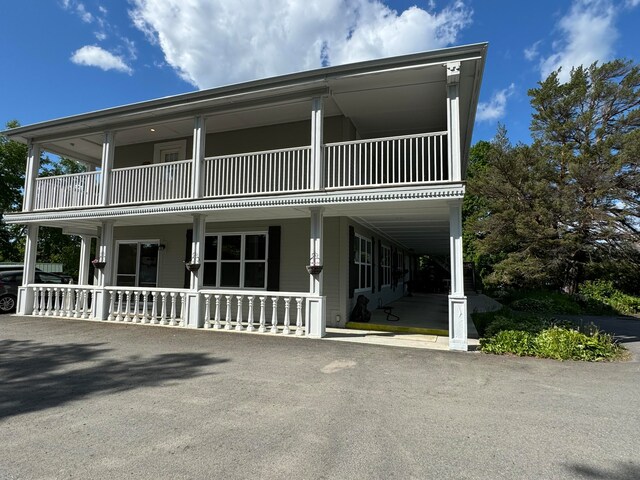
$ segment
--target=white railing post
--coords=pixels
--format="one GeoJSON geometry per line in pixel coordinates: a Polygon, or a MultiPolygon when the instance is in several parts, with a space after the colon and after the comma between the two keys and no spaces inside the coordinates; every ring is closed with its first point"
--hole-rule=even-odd
{"type": "Polygon", "coordinates": [[[248,306],[247,327],[247,332],[252,332],[255,330],[254,325],[254,309],[253,311],[254,296],[250,295],[252,296],[248,296],[248,306]]]}
{"type": "Polygon", "coordinates": [[[225,296],[226,300],[226,304],[225,323],[225,330],[231,330],[232,328],[231,321],[232,323],[231,302],[232,297],[231,295],[227,295],[225,296]]]}
{"type": "Polygon", "coordinates": [[[467,301],[464,290],[463,265],[462,222],[461,214],[462,200],[451,201],[449,205],[450,227],[451,286],[451,291],[449,295],[449,349],[466,351],[468,348],[467,331],[467,301]]]}
{"type": "Polygon", "coordinates": [[[214,326],[213,324],[213,329],[219,329],[221,328],[221,324],[220,317],[221,316],[220,309],[220,295],[214,295],[215,301],[214,326]]]}
{"type": "Polygon", "coordinates": [[[237,308],[236,323],[235,330],[238,331],[243,331],[244,329],[242,325],[242,314],[243,296],[238,294],[237,299],[237,308]]]}
{"type": "Polygon", "coordinates": [[[448,134],[447,138],[448,152],[448,180],[455,181],[461,181],[461,146],[459,102],[460,62],[451,62],[446,64],[447,76],[447,114],[448,134]]]}

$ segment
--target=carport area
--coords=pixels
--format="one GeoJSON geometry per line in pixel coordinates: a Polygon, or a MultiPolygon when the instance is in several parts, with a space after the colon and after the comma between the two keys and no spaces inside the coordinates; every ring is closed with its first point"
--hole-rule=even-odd
{"type": "MultiPolygon", "coordinates": [[[[448,324],[448,296],[444,294],[434,294],[416,293],[411,296],[406,296],[384,307],[373,310],[370,323],[347,323],[347,328],[327,328],[327,338],[333,340],[396,346],[445,350],[449,349],[448,324]]],[[[477,331],[471,317],[471,313],[499,309],[501,305],[486,295],[467,292],[468,310],[467,326],[469,350],[475,350],[479,344],[477,331]]]]}

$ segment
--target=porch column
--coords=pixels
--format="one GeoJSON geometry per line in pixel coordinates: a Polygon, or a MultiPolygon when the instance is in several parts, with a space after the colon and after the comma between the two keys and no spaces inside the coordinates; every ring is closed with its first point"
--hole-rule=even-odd
{"type": "MultiPolygon", "coordinates": [[[[325,308],[325,299],[323,296],[323,278],[324,272],[322,271],[315,274],[310,274],[310,284],[309,291],[315,298],[308,298],[306,306],[306,316],[308,330],[307,335],[312,337],[319,338],[324,336],[326,327],[325,308]]],[[[312,207],[310,210],[310,252],[309,267],[320,266],[324,267],[323,258],[323,208],[319,207],[312,207]]]]}
{"type": "Polygon", "coordinates": [[[461,181],[462,176],[461,167],[461,140],[460,129],[459,96],[460,62],[451,62],[446,64],[447,72],[447,117],[448,133],[447,137],[448,153],[448,169],[450,181],[461,181]]]}
{"type": "Polygon", "coordinates": [[[111,175],[113,167],[115,144],[115,133],[111,131],[107,131],[104,135],[102,154],[101,173],[100,200],[102,206],[106,206],[110,204],[111,198],[111,175]]]}
{"type": "Polygon", "coordinates": [[[202,197],[203,193],[203,164],[205,156],[206,120],[204,116],[200,115],[195,117],[194,122],[192,166],[191,192],[192,198],[197,199],[202,197]]]}
{"type": "Polygon", "coordinates": [[[322,97],[317,97],[312,100],[311,129],[311,167],[310,172],[311,176],[310,183],[312,189],[316,191],[322,189],[324,185],[323,178],[323,153],[322,149],[323,143],[323,114],[324,106],[322,97]]]}
{"type": "Polygon", "coordinates": [[[114,243],[113,239],[114,225],[114,220],[102,221],[101,231],[97,248],[96,257],[99,262],[104,262],[105,266],[101,269],[97,269],[96,278],[96,287],[94,291],[93,316],[95,319],[106,320],[109,313],[109,304],[110,296],[104,287],[109,285],[112,280],[112,274],[114,265],[116,261],[114,257],[114,243]]]}
{"type": "Polygon", "coordinates": [[[26,171],[24,188],[23,209],[24,212],[32,211],[35,205],[35,187],[40,165],[41,150],[39,144],[34,143],[29,139],[28,147],[26,171]]]}
{"type": "Polygon", "coordinates": [[[80,235],[81,240],[80,251],[78,285],[89,285],[90,254],[92,237],[88,235],[80,235]]]}
{"type": "Polygon", "coordinates": [[[468,349],[467,340],[467,301],[464,291],[463,264],[462,225],[461,209],[462,205],[462,200],[451,201],[449,208],[450,226],[451,290],[449,297],[449,349],[466,351],[468,349]]]}
{"type": "Polygon", "coordinates": [[[28,285],[34,283],[35,275],[35,269],[37,253],[37,246],[39,229],[38,225],[31,224],[26,227],[24,266],[22,282],[22,286],[18,290],[18,298],[16,312],[22,315],[31,314],[33,305],[33,293],[32,289],[28,288],[28,285]]]}
{"type": "Polygon", "coordinates": [[[199,292],[203,288],[204,266],[203,266],[206,223],[205,216],[198,214],[193,214],[193,228],[190,263],[200,266],[195,270],[190,271],[190,291],[187,295],[188,300],[186,305],[188,309],[186,313],[187,325],[193,328],[199,328],[204,326],[204,303],[199,292]]]}

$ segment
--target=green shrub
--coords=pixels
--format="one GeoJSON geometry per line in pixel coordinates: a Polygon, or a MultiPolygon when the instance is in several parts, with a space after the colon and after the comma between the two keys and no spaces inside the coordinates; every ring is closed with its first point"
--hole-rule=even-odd
{"type": "Polygon", "coordinates": [[[515,310],[529,312],[544,312],[552,310],[553,302],[549,299],[525,298],[521,298],[511,302],[510,307],[515,310]]]}
{"type": "Polygon", "coordinates": [[[612,337],[608,334],[597,331],[590,335],[575,330],[558,327],[554,327],[541,331],[536,337],[534,343],[536,356],[546,358],[551,358],[561,360],[579,360],[594,361],[612,359],[616,358],[621,352],[621,347],[615,343],[612,337]]]}
{"type": "Polygon", "coordinates": [[[587,281],[580,285],[579,292],[591,308],[603,310],[607,307],[620,314],[626,314],[630,315],[638,313],[640,309],[640,297],[631,296],[615,288],[612,281],[604,280],[597,280],[595,281],[587,281]]]}
{"type": "Polygon", "coordinates": [[[491,337],[480,339],[480,346],[481,350],[488,353],[501,354],[509,353],[521,356],[527,356],[534,355],[535,334],[518,330],[503,330],[491,337]]]}

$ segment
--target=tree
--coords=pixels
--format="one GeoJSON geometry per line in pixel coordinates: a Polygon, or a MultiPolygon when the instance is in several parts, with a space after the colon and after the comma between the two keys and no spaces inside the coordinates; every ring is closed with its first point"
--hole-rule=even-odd
{"type": "MultiPolygon", "coordinates": [[[[24,232],[22,227],[18,225],[7,225],[4,221],[4,214],[8,212],[15,212],[21,210],[26,166],[27,146],[0,135],[0,261],[22,262],[24,253],[24,232]]],[[[73,275],[77,275],[79,260],[79,238],[62,234],[61,228],[41,227],[39,231],[38,250],[37,261],[44,262],[62,263],[65,271],[73,275]]],[[[40,160],[41,166],[39,176],[46,176],[79,173],[86,170],[83,166],[67,158],[61,158],[56,161],[52,161],[44,155],[40,160]]],[[[7,128],[14,128],[20,126],[16,120],[6,123],[7,128]]]]}
{"type": "Polygon", "coordinates": [[[533,144],[511,146],[504,129],[500,129],[486,156],[487,166],[469,181],[469,193],[483,198],[482,208],[466,226],[475,234],[473,244],[479,253],[498,257],[488,278],[489,283],[523,287],[536,286],[560,286],[573,293],[581,281],[601,270],[603,264],[624,266],[625,271],[640,271],[637,255],[640,237],[640,68],[630,62],[616,60],[602,65],[594,64],[587,68],[580,67],[572,70],[569,82],[561,84],[556,71],[529,92],[533,113],[531,128],[533,144]]]}

